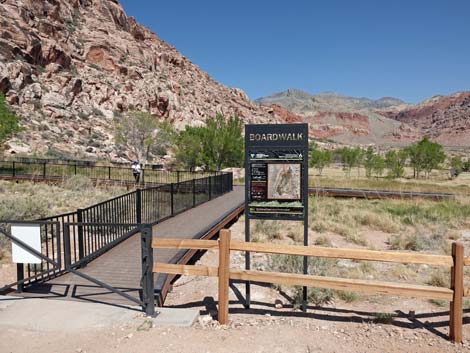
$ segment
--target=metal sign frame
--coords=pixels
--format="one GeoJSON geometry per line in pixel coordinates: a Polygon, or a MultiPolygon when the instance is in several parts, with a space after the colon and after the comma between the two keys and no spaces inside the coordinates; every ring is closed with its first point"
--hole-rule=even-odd
{"type": "MultiPolygon", "coordinates": [[[[303,221],[304,228],[304,246],[308,246],[308,124],[246,124],[245,129],[245,241],[250,242],[251,238],[250,229],[250,219],[303,221]],[[299,186],[300,190],[295,190],[290,198],[272,197],[273,192],[269,187],[270,169],[283,168],[284,165],[289,166],[287,171],[284,167],[283,173],[289,173],[295,177],[300,177],[299,186]]],[[[249,309],[251,298],[250,282],[246,281],[246,289],[245,306],[249,309]]],[[[245,270],[251,270],[251,259],[250,252],[245,252],[245,270]]],[[[308,257],[304,257],[303,270],[305,275],[308,271],[308,257]]],[[[304,286],[303,297],[303,308],[306,309],[307,289],[304,286]]]]}

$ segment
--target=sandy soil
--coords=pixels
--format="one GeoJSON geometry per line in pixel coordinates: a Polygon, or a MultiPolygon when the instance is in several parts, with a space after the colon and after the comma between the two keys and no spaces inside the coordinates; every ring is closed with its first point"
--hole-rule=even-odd
{"type": "MultiPolygon", "coordinates": [[[[360,301],[349,304],[340,300],[321,307],[309,307],[306,313],[292,307],[289,296],[268,286],[252,285],[252,306],[249,311],[243,308],[244,285],[234,283],[230,292],[230,324],[222,327],[214,320],[217,314],[217,278],[183,276],[175,283],[165,306],[200,309],[201,315],[198,322],[191,328],[159,327],[142,328],[142,320],[99,330],[85,330],[72,335],[61,332],[38,332],[12,329],[0,331],[0,352],[72,352],[81,353],[101,352],[175,352],[203,353],[228,352],[240,353],[270,352],[336,352],[340,353],[385,352],[395,353],[408,352],[470,352],[470,310],[466,311],[464,321],[464,345],[455,345],[447,340],[448,328],[448,307],[440,308],[424,300],[386,296],[363,296],[360,301]],[[376,313],[389,313],[394,316],[390,323],[375,322],[376,313]]],[[[216,266],[218,262],[218,252],[209,250],[200,260],[200,264],[216,266]]],[[[244,227],[242,219],[231,228],[233,239],[242,239],[244,227]]],[[[244,256],[240,253],[233,253],[231,260],[232,267],[244,267],[244,256]]],[[[343,245],[340,238],[332,240],[336,246],[343,245]]],[[[374,246],[380,247],[381,239],[374,246]]]]}

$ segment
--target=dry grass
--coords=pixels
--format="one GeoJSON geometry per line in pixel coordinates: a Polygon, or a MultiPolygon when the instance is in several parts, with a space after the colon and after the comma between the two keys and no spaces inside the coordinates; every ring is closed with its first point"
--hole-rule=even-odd
{"type": "Polygon", "coordinates": [[[0,192],[2,196],[0,199],[0,220],[32,220],[71,211],[97,203],[126,192],[126,189],[113,187],[103,188],[94,186],[90,179],[82,176],[75,176],[58,185],[50,185],[42,183],[37,183],[25,182],[17,183],[5,181],[0,181],[0,192]]]}
{"type": "Polygon", "coordinates": [[[448,239],[458,239],[457,230],[470,226],[470,203],[468,199],[442,201],[414,200],[386,200],[342,199],[326,197],[317,197],[311,196],[309,202],[310,220],[309,224],[311,229],[319,233],[331,232],[342,236],[351,243],[365,246],[368,242],[364,239],[363,234],[370,231],[379,231],[390,234],[390,249],[419,251],[424,250],[432,250],[438,252],[448,253],[449,249],[448,239]]]}
{"type": "MultiPolygon", "coordinates": [[[[76,176],[66,179],[61,185],[50,185],[42,183],[37,183],[25,182],[17,183],[5,181],[0,181],[0,220],[33,220],[67,212],[88,206],[97,203],[126,192],[126,190],[121,188],[105,188],[95,187],[90,179],[82,176],[76,176]]],[[[5,240],[0,234],[0,260],[10,257],[10,242],[5,240]]]]}
{"type": "Polygon", "coordinates": [[[407,169],[406,178],[392,179],[386,177],[378,178],[365,178],[365,171],[361,169],[358,177],[357,169],[351,173],[351,177],[347,177],[340,166],[334,166],[325,169],[322,176],[318,176],[316,170],[310,169],[309,174],[309,186],[322,187],[331,187],[354,188],[381,190],[407,191],[424,192],[437,192],[470,195],[470,173],[462,173],[456,179],[450,180],[448,170],[434,171],[429,179],[412,179],[412,169],[407,169]]]}

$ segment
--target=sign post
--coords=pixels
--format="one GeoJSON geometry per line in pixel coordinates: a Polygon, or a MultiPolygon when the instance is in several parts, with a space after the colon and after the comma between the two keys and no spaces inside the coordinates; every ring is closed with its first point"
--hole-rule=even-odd
{"type": "MultiPolygon", "coordinates": [[[[308,246],[308,124],[260,124],[258,125],[245,125],[245,241],[249,242],[251,238],[250,233],[250,219],[258,219],[303,221],[304,227],[304,245],[308,246]]],[[[250,283],[249,280],[246,284],[246,298],[245,307],[250,308],[250,283]]],[[[251,269],[251,258],[250,253],[246,251],[245,258],[246,271],[251,269]]],[[[303,296],[303,308],[306,309],[307,293],[308,288],[304,287],[303,296]]],[[[304,257],[303,270],[305,275],[308,271],[308,257],[304,257]]]]}

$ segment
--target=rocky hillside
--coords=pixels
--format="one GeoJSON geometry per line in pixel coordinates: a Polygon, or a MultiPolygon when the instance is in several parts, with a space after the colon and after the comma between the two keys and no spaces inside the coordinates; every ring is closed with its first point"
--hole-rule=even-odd
{"type": "Polygon", "coordinates": [[[281,106],[296,115],[301,119],[309,123],[312,135],[318,138],[328,139],[347,144],[393,144],[408,143],[419,138],[418,130],[411,126],[391,118],[377,110],[394,108],[399,109],[410,106],[399,99],[387,97],[375,100],[342,96],[334,93],[324,93],[313,95],[294,89],[289,90],[256,100],[255,102],[263,106],[281,106]]]}
{"type": "Polygon", "coordinates": [[[195,125],[203,124],[206,118],[220,112],[228,115],[235,114],[250,122],[283,121],[272,109],[262,108],[252,103],[242,90],[225,87],[218,83],[177,51],[131,17],[127,17],[117,0],[1,0],[0,5],[0,92],[4,93],[12,107],[22,118],[22,124],[26,129],[19,137],[9,141],[9,152],[16,152],[116,159],[133,157],[115,145],[113,139],[113,120],[118,114],[132,109],[147,110],[158,119],[167,119],[177,128],[183,128],[186,124],[195,125]]]}
{"type": "Polygon", "coordinates": [[[324,93],[313,95],[297,90],[290,90],[254,101],[263,106],[276,107],[280,106],[296,115],[298,119],[304,120],[310,123],[311,134],[319,138],[324,138],[348,144],[366,144],[370,143],[388,145],[396,145],[405,144],[427,136],[449,147],[470,147],[470,91],[447,96],[436,96],[416,105],[408,104],[398,99],[388,97],[375,100],[342,96],[334,93],[324,93]]]}
{"type": "Polygon", "coordinates": [[[419,130],[422,135],[428,136],[441,143],[448,146],[470,146],[470,92],[463,92],[448,96],[436,96],[416,105],[407,107],[395,107],[389,110],[385,110],[380,113],[388,117],[407,124],[419,130]]]}

